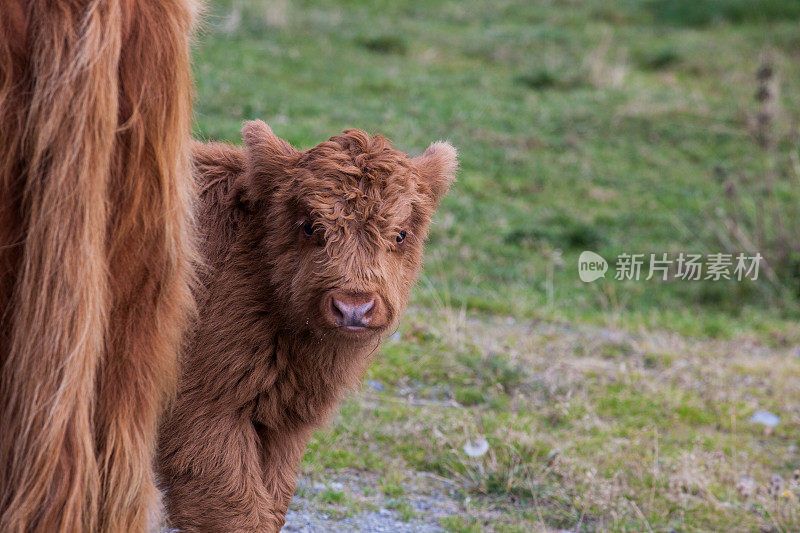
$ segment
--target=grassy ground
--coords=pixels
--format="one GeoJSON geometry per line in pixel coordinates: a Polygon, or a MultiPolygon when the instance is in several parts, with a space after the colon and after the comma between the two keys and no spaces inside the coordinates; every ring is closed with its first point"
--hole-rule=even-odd
{"type": "MultiPolygon", "coordinates": [[[[416,512],[414,502],[429,491],[417,487],[416,472],[428,472],[449,483],[434,485],[435,490],[451,489],[448,499],[458,501],[458,513],[444,512],[437,522],[453,531],[521,531],[563,529],[647,531],[651,530],[771,530],[790,531],[800,528],[797,436],[800,429],[800,349],[774,350],[749,341],[699,341],[668,333],[631,333],[605,328],[455,315],[447,311],[413,310],[398,336],[388,342],[363,388],[344,405],[331,430],[319,433],[306,454],[305,476],[323,484],[344,469],[378,473],[378,481],[367,484],[384,497],[382,505],[401,509],[411,519],[429,516],[428,511],[416,512]],[[779,413],[782,420],[773,432],[748,422],[757,409],[779,413]],[[464,452],[464,443],[485,435],[490,447],[485,455],[473,459],[464,452]]],[[[342,513],[341,501],[351,502],[350,513],[365,509],[355,488],[331,489],[317,493],[301,492],[324,511],[342,513]]]]}
{"type": "MultiPolygon", "coordinates": [[[[451,530],[607,529],[626,530],[800,529],[794,470],[799,465],[798,310],[791,279],[782,279],[784,290],[767,298],[763,283],[578,281],[576,265],[581,250],[593,250],[610,259],[621,253],[740,251],[723,248],[714,236],[722,194],[719,173],[761,176],[797,149],[796,131],[800,100],[800,10],[794,0],[558,1],[255,2],[215,2],[196,46],[197,135],[238,142],[241,120],[261,118],[298,147],[309,147],[350,126],[385,133],[402,149],[420,153],[432,139],[449,138],[462,154],[459,181],[437,215],[424,275],[410,314],[370,371],[374,383],[348,401],[331,429],[318,434],[307,455],[305,475],[324,480],[348,467],[378,480],[374,491],[412,521],[415,473],[426,472],[446,483],[459,511],[434,520],[451,530]],[[782,140],[769,158],[754,142],[756,73],[766,49],[781,85],[772,126],[782,140]],[[779,427],[769,435],[746,421],[757,408],[781,414],[779,427]],[[479,433],[488,439],[490,452],[470,460],[460,447],[479,433]],[[773,475],[781,476],[781,487],[770,487],[773,475]]],[[[354,514],[367,505],[347,490],[327,490],[307,496],[322,508],[354,514]]]]}

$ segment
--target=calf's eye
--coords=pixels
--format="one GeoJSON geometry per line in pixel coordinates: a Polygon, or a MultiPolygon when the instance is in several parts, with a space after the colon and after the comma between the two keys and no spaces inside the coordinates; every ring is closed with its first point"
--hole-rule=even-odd
{"type": "Polygon", "coordinates": [[[405,230],[401,230],[403,231],[400,231],[396,238],[396,242],[399,244],[404,242],[407,234],[405,230]]]}
{"type": "Polygon", "coordinates": [[[311,221],[307,221],[303,226],[303,231],[305,235],[309,237],[313,235],[314,233],[314,229],[313,225],[311,221]]]}

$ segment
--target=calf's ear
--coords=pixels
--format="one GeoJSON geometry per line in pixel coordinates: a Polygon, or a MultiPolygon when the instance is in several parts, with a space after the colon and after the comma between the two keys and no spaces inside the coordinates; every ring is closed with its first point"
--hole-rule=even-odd
{"type": "Polygon", "coordinates": [[[447,142],[439,141],[431,144],[423,154],[412,159],[417,173],[420,178],[420,185],[423,191],[429,194],[434,203],[437,204],[455,179],[456,170],[458,166],[457,155],[457,150],[447,142]]]}
{"type": "Polygon", "coordinates": [[[241,132],[246,149],[246,158],[245,171],[236,184],[236,193],[247,203],[256,202],[270,190],[275,182],[290,171],[295,157],[299,152],[286,141],[278,137],[265,122],[258,120],[244,122],[241,132]]]}
{"type": "Polygon", "coordinates": [[[269,173],[284,170],[287,160],[299,153],[288,142],[278,137],[265,122],[258,120],[244,122],[242,129],[242,136],[248,152],[248,161],[252,169],[258,172],[265,172],[269,173]]]}

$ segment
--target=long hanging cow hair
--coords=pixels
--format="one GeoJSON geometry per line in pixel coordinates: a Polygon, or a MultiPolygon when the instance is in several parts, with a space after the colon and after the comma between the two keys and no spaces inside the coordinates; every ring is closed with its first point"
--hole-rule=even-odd
{"type": "Polygon", "coordinates": [[[194,252],[190,206],[193,193],[188,171],[188,144],[191,115],[189,37],[196,11],[190,0],[3,0],[0,10],[0,422],[0,532],[106,531],[113,532],[144,531],[153,519],[157,493],[153,482],[152,461],[158,418],[173,389],[183,329],[193,308],[190,286],[194,252]]]}

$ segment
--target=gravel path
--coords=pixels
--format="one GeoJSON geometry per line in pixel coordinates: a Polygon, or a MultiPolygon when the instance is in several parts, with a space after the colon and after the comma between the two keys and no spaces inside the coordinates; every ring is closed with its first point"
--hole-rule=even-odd
{"type": "Polygon", "coordinates": [[[462,507],[451,485],[432,475],[423,473],[410,473],[404,486],[403,501],[413,509],[413,518],[407,519],[391,506],[394,501],[373,488],[380,482],[375,474],[355,471],[344,471],[331,476],[299,479],[295,496],[286,517],[284,532],[303,533],[329,532],[334,533],[364,532],[419,533],[439,533],[445,530],[438,524],[441,518],[458,514],[462,507]],[[349,503],[344,505],[327,503],[321,495],[332,491],[346,494],[349,503]]]}
{"type": "Polygon", "coordinates": [[[346,517],[338,520],[331,518],[323,512],[304,509],[287,513],[286,524],[282,531],[286,532],[307,533],[327,532],[334,533],[364,532],[421,533],[438,533],[444,531],[441,527],[416,520],[407,522],[402,520],[393,512],[385,508],[374,512],[363,512],[351,517],[346,517]]]}

